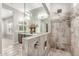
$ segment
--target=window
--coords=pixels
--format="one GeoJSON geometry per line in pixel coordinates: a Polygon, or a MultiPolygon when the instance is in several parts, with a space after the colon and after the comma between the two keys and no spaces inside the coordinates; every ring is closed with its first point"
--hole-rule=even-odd
{"type": "Polygon", "coordinates": [[[19,32],[26,32],[26,25],[27,25],[25,21],[23,22],[19,22],[19,32]]]}

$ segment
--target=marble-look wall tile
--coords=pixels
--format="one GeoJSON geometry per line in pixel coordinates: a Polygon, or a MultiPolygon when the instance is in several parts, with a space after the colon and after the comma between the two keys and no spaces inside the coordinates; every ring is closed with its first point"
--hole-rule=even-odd
{"type": "Polygon", "coordinates": [[[52,23],[52,30],[51,34],[52,32],[51,36],[52,36],[51,41],[52,43],[50,44],[56,47],[54,48],[65,49],[63,50],[68,50],[70,43],[70,29],[68,25],[68,22],[66,21],[61,21],[63,22],[58,22],[52,23]],[[55,44],[52,44],[53,43],[55,44]]]}
{"type": "Polygon", "coordinates": [[[71,23],[71,43],[72,47],[71,47],[73,55],[77,55],[76,56],[78,55],[79,57],[79,16],[76,16],[78,17],[74,17],[76,18],[72,20],[71,23]]]}

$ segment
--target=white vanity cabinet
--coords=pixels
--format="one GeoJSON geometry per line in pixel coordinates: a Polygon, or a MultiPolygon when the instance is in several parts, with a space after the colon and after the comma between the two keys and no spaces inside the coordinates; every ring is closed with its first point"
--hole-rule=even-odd
{"type": "Polygon", "coordinates": [[[45,34],[36,34],[38,35],[31,36],[27,38],[28,37],[24,38],[23,39],[23,55],[32,56],[43,56],[47,54],[48,49],[47,48],[49,47],[47,47],[48,33],[43,33],[45,34]]]}

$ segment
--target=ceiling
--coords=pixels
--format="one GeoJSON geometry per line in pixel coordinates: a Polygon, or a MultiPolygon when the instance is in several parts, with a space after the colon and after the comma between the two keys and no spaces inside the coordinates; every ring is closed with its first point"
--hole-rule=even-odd
{"type": "MultiPolygon", "coordinates": [[[[20,11],[20,12],[24,12],[24,3],[4,3],[11,7],[20,11]]],[[[25,3],[25,9],[28,10],[32,10],[40,7],[44,7],[45,8],[42,4],[43,3],[25,3]]],[[[3,15],[5,14],[4,18],[6,16],[8,16],[8,14],[11,14],[11,11],[5,10],[2,11],[3,15]]],[[[50,10],[51,12],[50,8],[50,4],[49,7],[47,3],[45,3],[47,8],[50,13],[51,13],[50,10]]]]}
{"type": "Polygon", "coordinates": [[[43,6],[42,5],[41,3],[27,3],[25,4],[26,8],[25,6],[26,10],[30,10],[35,9],[43,6]]]}
{"type": "Polygon", "coordinates": [[[6,18],[12,16],[13,14],[14,13],[10,10],[2,8],[2,18],[6,18]]]}
{"type": "MultiPolygon", "coordinates": [[[[4,3],[7,5],[11,7],[20,11],[20,12],[24,12],[24,3],[4,3]]],[[[42,7],[42,4],[40,3],[26,3],[25,5],[25,9],[28,10],[32,10],[36,8],[42,7]]],[[[2,18],[4,18],[8,17],[12,15],[12,11],[11,10],[2,8],[2,18]]]]}
{"type": "MultiPolygon", "coordinates": [[[[8,5],[11,7],[12,7],[22,12],[24,12],[24,3],[5,3],[8,5]]],[[[42,4],[40,3],[27,3],[26,2],[25,7],[26,10],[30,10],[40,7],[42,7],[42,4]]]]}

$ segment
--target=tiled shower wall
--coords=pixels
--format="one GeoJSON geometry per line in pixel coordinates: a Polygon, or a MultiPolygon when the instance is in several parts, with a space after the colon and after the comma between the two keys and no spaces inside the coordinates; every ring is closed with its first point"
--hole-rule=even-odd
{"type": "Polygon", "coordinates": [[[2,33],[2,25],[1,16],[1,12],[2,4],[0,4],[0,56],[2,53],[2,39],[1,41],[2,35],[1,37],[2,33]]]}
{"type": "Polygon", "coordinates": [[[64,21],[60,22],[52,23],[52,30],[51,34],[52,32],[51,37],[52,40],[51,43],[53,45],[55,46],[51,46],[59,49],[61,49],[69,51],[70,47],[70,27],[68,26],[68,22],[67,21],[64,21]],[[52,43],[53,41],[53,44],[52,43]]]}
{"type": "Polygon", "coordinates": [[[71,13],[72,8],[72,4],[67,4],[69,3],[65,4],[67,3],[63,4],[65,3],[60,4],[62,3],[57,3],[53,4],[50,4],[51,10],[50,8],[52,20],[51,21],[51,34],[50,38],[51,36],[50,40],[51,38],[50,43],[51,47],[58,49],[65,50],[66,51],[70,51],[71,49],[71,35],[70,26],[70,22],[71,18],[70,20],[70,15],[72,12],[71,13]],[[61,9],[61,12],[59,13],[57,13],[58,8],[59,9],[61,9]]]}
{"type": "Polygon", "coordinates": [[[74,9],[74,17],[71,22],[71,43],[73,55],[78,56],[79,56],[79,2],[74,9]]]}
{"type": "Polygon", "coordinates": [[[79,56],[79,16],[76,16],[71,22],[71,43],[72,47],[73,55],[79,56]]]}
{"type": "Polygon", "coordinates": [[[72,6],[67,4],[68,5],[64,4],[52,4],[51,7],[52,8],[51,11],[52,9],[51,14],[52,18],[51,27],[51,37],[50,35],[51,38],[50,43],[51,47],[60,49],[70,51],[71,50],[72,55],[74,55],[79,56],[79,51],[78,53],[79,47],[79,4],[77,4],[77,6],[73,8],[72,7],[72,6]],[[57,13],[57,9],[62,9],[62,12],[61,13],[57,13]],[[70,11],[72,13],[71,11],[73,10],[73,13],[74,14],[70,15],[70,11]],[[69,20],[71,21],[67,21],[68,19],[67,20],[68,15],[70,17],[69,20]],[[52,22],[55,21],[56,20],[56,22],[52,22]],[[71,6],[71,8],[69,7],[71,6]],[[68,23],[70,22],[70,24],[68,23]]]}

